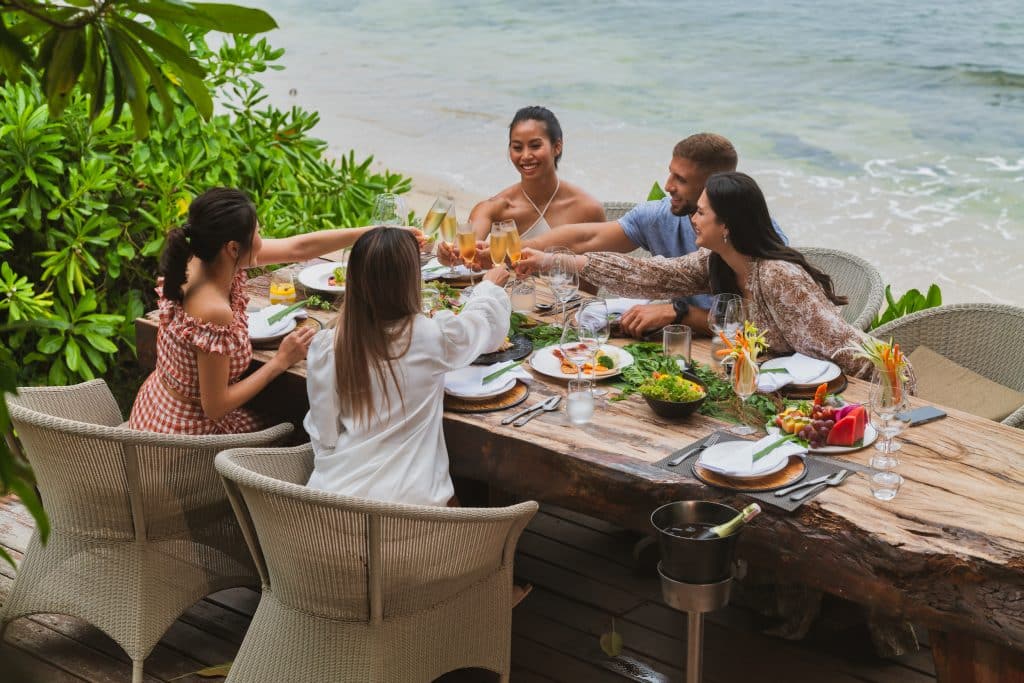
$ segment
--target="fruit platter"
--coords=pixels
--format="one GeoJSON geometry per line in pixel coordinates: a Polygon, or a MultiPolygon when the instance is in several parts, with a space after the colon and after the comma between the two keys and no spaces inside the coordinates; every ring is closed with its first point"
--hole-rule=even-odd
{"type": "Polygon", "coordinates": [[[791,435],[795,441],[805,444],[811,453],[840,453],[854,451],[869,445],[877,439],[878,432],[870,422],[867,409],[864,405],[844,402],[840,397],[826,393],[829,385],[821,384],[817,389],[813,401],[787,401],[784,408],[766,426],[767,432],[791,435]]]}

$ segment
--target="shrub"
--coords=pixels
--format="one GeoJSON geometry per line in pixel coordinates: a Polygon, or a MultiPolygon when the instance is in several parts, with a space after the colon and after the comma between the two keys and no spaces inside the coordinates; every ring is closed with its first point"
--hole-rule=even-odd
{"type": "Polygon", "coordinates": [[[180,224],[193,196],[214,185],[237,186],[249,192],[259,209],[264,236],[280,236],[329,227],[367,224],[377,192],[408,192],[410,181],[395,173],[371,171],[372,157],[358,160],[353,151],[338,160],[325,159],[326,143],[309,135],[319,116],[295,107],[285,112],[269,105],[257,77],[283,55],[264,40],[238,36],[213,51],[207,47],[202,31],[189,35],[193,51],[211,70],[207,82],[224,111],[205,121],[179,88],[169,90],[175,107],[166,126],[163,99],[149,92],[152,121],[150,137],[138,141],[130,119],[111,124],[112,106],[90,123],[87,97],[74,93],[59,121],[48,118],[45,95],[34,77],[0,87],[0,290],[0,325],[39,318],[51,319],[48,327],[22,327],[0,337],[0,350],[9,349],[18,360],[17,377],[20,384],[63,384],[109,373],[116,359],[134,364],[133,319],[152,306],[156,264],[167,230],[180,224]]]}

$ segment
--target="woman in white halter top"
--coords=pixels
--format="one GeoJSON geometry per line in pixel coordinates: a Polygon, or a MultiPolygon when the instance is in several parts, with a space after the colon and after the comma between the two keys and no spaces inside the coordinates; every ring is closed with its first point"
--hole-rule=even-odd
{"type": "Polygon", "coordinates": [[[487,239],[492,222],[513,219],[522,238],[534,238],[562,225],[589,222],[604,222],[605,216],[601,203],[576,185],[561,181],[557,174],[557,166],[563,151],[563,136],[559,122],[551,111],[543,107],[533,106],[519,109],[510,125],[508,153],[510,161],[520,173],[521,181],[503,190],[495,196],[476,205],[469,215],[478,239],[487,239]]]}

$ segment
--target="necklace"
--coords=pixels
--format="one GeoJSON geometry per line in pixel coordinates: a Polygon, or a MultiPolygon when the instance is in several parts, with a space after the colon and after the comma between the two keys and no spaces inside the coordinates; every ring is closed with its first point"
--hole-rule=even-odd
{"type": "Polygon", "coordinates": [[[540,218],[543,218],[546,211],[557,194],[560,188],[560,179],[556,179],[556,188],[545,205],[543,210],[539,209],[537,205],[535,204],[521,184],[521,189],[526,199],[539,215],[540,218]]]}

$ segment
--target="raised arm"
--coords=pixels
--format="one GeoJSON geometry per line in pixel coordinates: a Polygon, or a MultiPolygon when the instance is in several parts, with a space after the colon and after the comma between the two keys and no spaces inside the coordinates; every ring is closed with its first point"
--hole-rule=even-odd
{"type": "Polygon", "coordinates": [[[469,215],[469,221],[473,226],[474,234],[478,240],[484,240],[488,235],[492,224],[509,207],[509,201],[500,194],[480,202],[474,206],[469,215]]]}
{"type": "Polygon", "coordinates": [[[438,351],[438,357],[446,369],[454,369],[467,366],[480,354],[496,350],[505,338],[508,331],[511,309],[510,299],[500,284],[496,284],[493,280],[484,279],[474,289],[473,294],[458,315],[446,311],[436,314],[435,319],[443,338],[442,348],[438,351]]]}
{"type": "Polygon", "coordinates": [[[667,259],[662,257],[638,258],[607,252],[594,253],[578,258],[586,262],[581,264],[580,277],[596,285],[603,285],[617,295],[632,297],[667,298],[711,292],[708,270],[708,259],[711,252],[702,249],[682,257],[667,259]]]}
{"type": "Polygon", "coordinates": [[[559,226],[536,238],[525,240],[522,245],[541,251],[551,246],[563,246],[578,254],[600,251],[617,252],[623,253],[631,251],[637,247],[626,235],[618,221],[582,223],[559,226]]]}
{"type": "MultiPolygon", "coordinates": [[[[270,239],[262,239],[259,251],[255,254],[254,265],[264,265],[305,261],[339,249],[351,247],[363,234],[380,226],[368,226],[360,228],[343,228],[323,230],[284,238],[270,239]]],[[[424,242],[423,232],[416,228],[408,228],[417,238],[422,249],[424,242]]]]}

